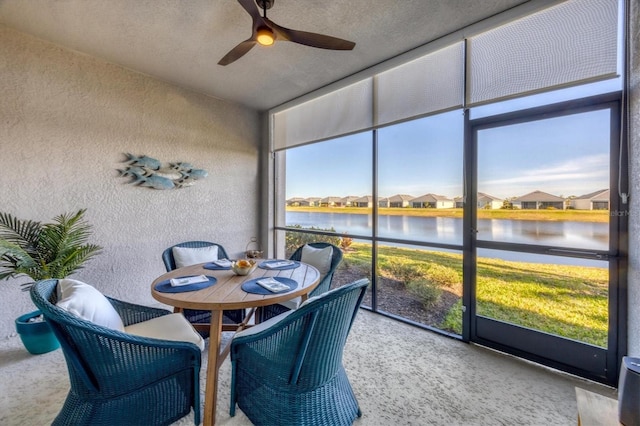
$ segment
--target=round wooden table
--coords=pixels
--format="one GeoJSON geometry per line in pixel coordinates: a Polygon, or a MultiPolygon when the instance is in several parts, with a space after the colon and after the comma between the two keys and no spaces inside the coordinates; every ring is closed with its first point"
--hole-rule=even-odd
{"type": "Polygon", "coordinates": [[[211,321],[209,325],[209,346],[205,393],[204,417],[203,424],[209,426],[214,424],[217,398],[217,381],[219,368],[229,352],[229,345],[223,348],[220,347],[221,333],[228,330],[238,331],[245,327],[256,308],[281,302],[301,296],[304,301],[320,281],[319,271],[311,265],[299,262],[300,266],[293,269],[278,270],[257,268],[248,276],[237,276],[230,270],[213,270],[204,268],[205,263],[176,269],[160,276],[151,285],[152,297],[163,303],[175,307],[177,312],[186,309],[211,310],[211,321]],[[287,293],[255,294],[246,292],[241,288],[244,281],[271,276],[288,278],[296,281],[297,287],[287,293]],[[217,282],[213,285],[200,290],[174,293],[156,291],[156,285],[168,279],[195,275],[204,275],[216,278],[217,282]],[[230,326],[222,323],[223,310],[233,310],[235,309],[253,309],[243,324],[230,326]]]}

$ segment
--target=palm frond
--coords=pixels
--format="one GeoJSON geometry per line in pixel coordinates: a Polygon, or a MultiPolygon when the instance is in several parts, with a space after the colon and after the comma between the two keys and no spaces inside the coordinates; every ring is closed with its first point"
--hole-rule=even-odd
{"type": "Polygon", "coordinates": [[[26,251],[30,253],[34,253],[36,249],[35,245],[39,239],[39,236],[42,231],[42,224],[39,222],[28,220],[21,220],[16,218],[10,214],[6,213],[0,213],[0,240],[3,240],[14,243],[21,247],[26,251]]]}
{"type": "Polygon", "coordinates": [[[51,270],[50,271],[53,277],[65,277],[70,275],[82,268],[87,261],[99,254],[102,248],[99,246],[91,244],[85,244],[87,245],[77,246],[60,253],[56,260],[53,261],[50,265],[51,270]]]}
{"type": "Polygon", "coordinates": [[[86,209],[82,209],[74,214],[63,214],[55,217],[52,223],[41,224],[33,221],[21,221],[8,214],[0,213],[0,240],[0,280],[24,274],[29,276],[36,281],[49,278],[64,278],[83,267],[84,263],[98,254],[102,248],[97,245],[88,243],[91,233],[91,226],[82,219],[86,209]]]}
{"type": "Polygon", "coordinates": [[[63,253],[67,252],[71,248],[76,249],[87,242],[91,234],[91,226],[81,220],[86,210],[82,209],[75,214],[63,214],[58,216],[54,219],[54,223],[46,224],[43,227],[40,244],[46,249],[42,251],[46,253],[45,257],[48,261],[52,261],[63,253]]]}
{"type": "Polygon", "coordinates": [[[16,243],[0,239],[0,280],[19,275],[25,274],[32,268],[37,267],[37,264],[31,255],[16,243]]]}

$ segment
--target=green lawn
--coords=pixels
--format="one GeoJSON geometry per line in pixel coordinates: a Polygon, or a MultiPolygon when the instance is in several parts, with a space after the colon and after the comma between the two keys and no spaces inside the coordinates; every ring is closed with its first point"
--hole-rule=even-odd
{"type": "MultiPolygon", "coordinates": [[[[477,314],[596,345],[606,348],[608,321],[608,272],[606,268],[548,265],[480,258],[478,262],[477,285],[477,314]]],[[[453,270],[458,274],[459,282],[455,287],[460,291],[462,280],[462,256],[457,254],[392,247],[381,247],[379,251],[379,270],[381,274],[401,276],[408,276],[424,269],[426,275],[431,265],[440,265],[453,270]]],[[[344,257],[345,263],[369,271],[371,256],[370,247],[365,244],[354,243],[344,257]]],[[[449,309],[446,320],[439,327],[461,334],[461,301],[449,309]]]]}

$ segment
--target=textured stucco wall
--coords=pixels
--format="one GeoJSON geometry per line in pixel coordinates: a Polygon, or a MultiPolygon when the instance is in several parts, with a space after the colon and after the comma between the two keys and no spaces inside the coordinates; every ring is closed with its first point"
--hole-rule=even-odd
{"type": "Polygon", "coordinates": [[[631,1],[630,20],[630,35],[629,39],[631,54],[630,90],[629,95],[631,105],[630,112],[630,195],[629,244],[628,307],[629,312],[628,319],[628,354],[634,356],[640,356],[640,40],[640,6],[637,1],[631,1]]]}
{"type": "MultiPolygon", "coordinates": [[[[178,88],[152,78],[97,59],[58,47],[0,25],[0,210],[27,219],[46,221],[59,214],[87,208],[87,218],[94,227],[94,242],[104,247],[103,253],[75,276],[93,284],[106,294],[140,303],[155,304],[149,293],[150,282],[165,270],[160,257],[163,249],[177,242],[195,239],[211,240],[223,244],[232,255],[240,255],[251,236],[258,235],[260,180],[259,175],[260,115],[252,110],[178,88]],[[165,191],[138,187],[126,183],[128,178],[119,177],[116,169],[123,167],[124,152],[149,155],[165,163],[183,161],[208,170],[210,176],[191,187],[165,191]]],[[[13,333],[15,316],[34,308],[28,296],[18,290],[18,283],[26,280],[0,281],[0,337],[13,333]]]]}

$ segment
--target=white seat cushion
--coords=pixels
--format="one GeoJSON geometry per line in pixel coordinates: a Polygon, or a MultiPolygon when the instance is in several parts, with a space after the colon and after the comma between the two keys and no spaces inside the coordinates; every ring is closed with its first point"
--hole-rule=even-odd
{"type": "Polygon", "coordinates": [[[125,332],[138,336],[166,340],[188,342],[194,343],[203,351],[205,347],[205,343],[202,337],[184,317],[182,313],[173,313],[130,325],[124,328],[125,332]]]}
{"type": "Polygon", "coordinates": [[[99,291],[93,287],[83,282],[71,279],[62,279],[58,281],[57,290],[58,301],[55,305],[78,317],[98,325],[120,331],[124,331],[124,325],[119,315],[113,306],[105,296],[99,291]]]}
{"type": "Polygon", "coordinates": [[[315,248],[305,244],[302,249],[301,258],[301,262],[309,264],[315,267],[319,272],[322,280],[331,268],[331,264],[333,252],[333,247],[329,246],[324,248],[315,248]]]}
{"type": "Polygon", "coordinates": [[[182,247],[173,247],[172,250],[173,257],[177,268],[188,266],[201,263],[211,262],[218,259],[218,246],[209,246],[205,247],[194,248],[182,247]]]}
{"type": "Polygon", "coordinates": [[[289,300],[282,302],[277,303],[291,310],[293,310],[297,309],[301,302],[301,296],[300,298],[299,296],[289,300]]]}

